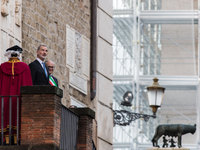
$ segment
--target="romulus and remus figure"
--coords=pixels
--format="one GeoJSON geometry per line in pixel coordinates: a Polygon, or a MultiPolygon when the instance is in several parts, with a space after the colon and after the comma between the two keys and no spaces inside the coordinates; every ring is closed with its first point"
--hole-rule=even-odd
{"type": "Polygon", "coordinates": [[[181,142],[181,136],[188,133],[194,134],[196,130],[196,124],[194,125],[177,124],[162,124],[164,125],[159,125],[156,129],[155,134],[152,140],[153,146],[155,147],[159,147],[158,143],[158,139],[162,136],[165,135],[163,136],[168,136],[177,137],[178,135],[178,146],[179,148],[182,147],[181,142]]]}

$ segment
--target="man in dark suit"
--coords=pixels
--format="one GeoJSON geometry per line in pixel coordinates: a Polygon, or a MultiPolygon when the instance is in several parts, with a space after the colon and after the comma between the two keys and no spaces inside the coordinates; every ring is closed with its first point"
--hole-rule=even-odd
{"type": "Polygon", "coordinates": [[[58,86],[58,82],[57,78],[55,78],[52,74],[54,70],[55,66],[55,63],[53,61],[50,60],[46,61],[46,63],[45,63],[49,70],[49,75],[50,73],[49,80],[50,85],[55,86],[59,87],[58,86]]]}
{"type": "Polygon", "coordinates": [[[31,73],[33,84],[34,85],[49,85],[49,72],[48,68],[45,64],[44,61],[47,56],[48,52],[48,50],[46,46],[44,45],[40,45],[37,50],[37,59],[31,63],[29,65],[30,71],[31,69],[31,73]]]}

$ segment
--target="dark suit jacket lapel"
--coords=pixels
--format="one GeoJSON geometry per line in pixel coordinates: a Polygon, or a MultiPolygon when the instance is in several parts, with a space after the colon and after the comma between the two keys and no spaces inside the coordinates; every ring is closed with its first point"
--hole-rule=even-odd
{"type": "MultiPolygon", "coordinates": [[[[48,83],[48,78],[47,78],[44,70],[39,61],[36,59],[36,61],[38,64],[39,68],[44,74],[46,80],[48,83]]],[[[48,76],[49,78],[49,73],[47,68],[45,64],[45,66],[47,71],[48,76]]]]}

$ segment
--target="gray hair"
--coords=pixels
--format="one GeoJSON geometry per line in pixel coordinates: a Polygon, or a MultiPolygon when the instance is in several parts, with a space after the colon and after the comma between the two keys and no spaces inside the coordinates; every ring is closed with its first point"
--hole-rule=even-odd
{"type": "Polygon", "coordinates": [[[45,45],[39,45],[37,49],[37,51],[39,51],[41,47],[41,46],[48,47],[45,45]]]}
{"type": "Polygon", "coordinates": [[[46,65],[48,61],[52,62],[54,66],[55,64],[53,61],[49,59],[50,60],[46,60],[45,63],[46,65]]]}

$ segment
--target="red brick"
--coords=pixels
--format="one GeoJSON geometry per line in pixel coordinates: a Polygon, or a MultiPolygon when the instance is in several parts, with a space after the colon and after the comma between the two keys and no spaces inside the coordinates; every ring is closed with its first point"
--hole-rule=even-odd
{"type": "Polygon", "coordinates": [[[77,146],[77,150],[92,150],[92,125],[93,121],[92,123],[92,118],[88,116],[80,116],[79,120],[78,131],[78,137],[77,146]]]}
{"type": "Polygon", "coordinates": [[[50,94],[22,94],[21,109],[21,145],[25,145],[48,144],[54,144],[59,147],[60,140],[60,128],[61,106],[61,100],[58,96],[50,94]]]}

